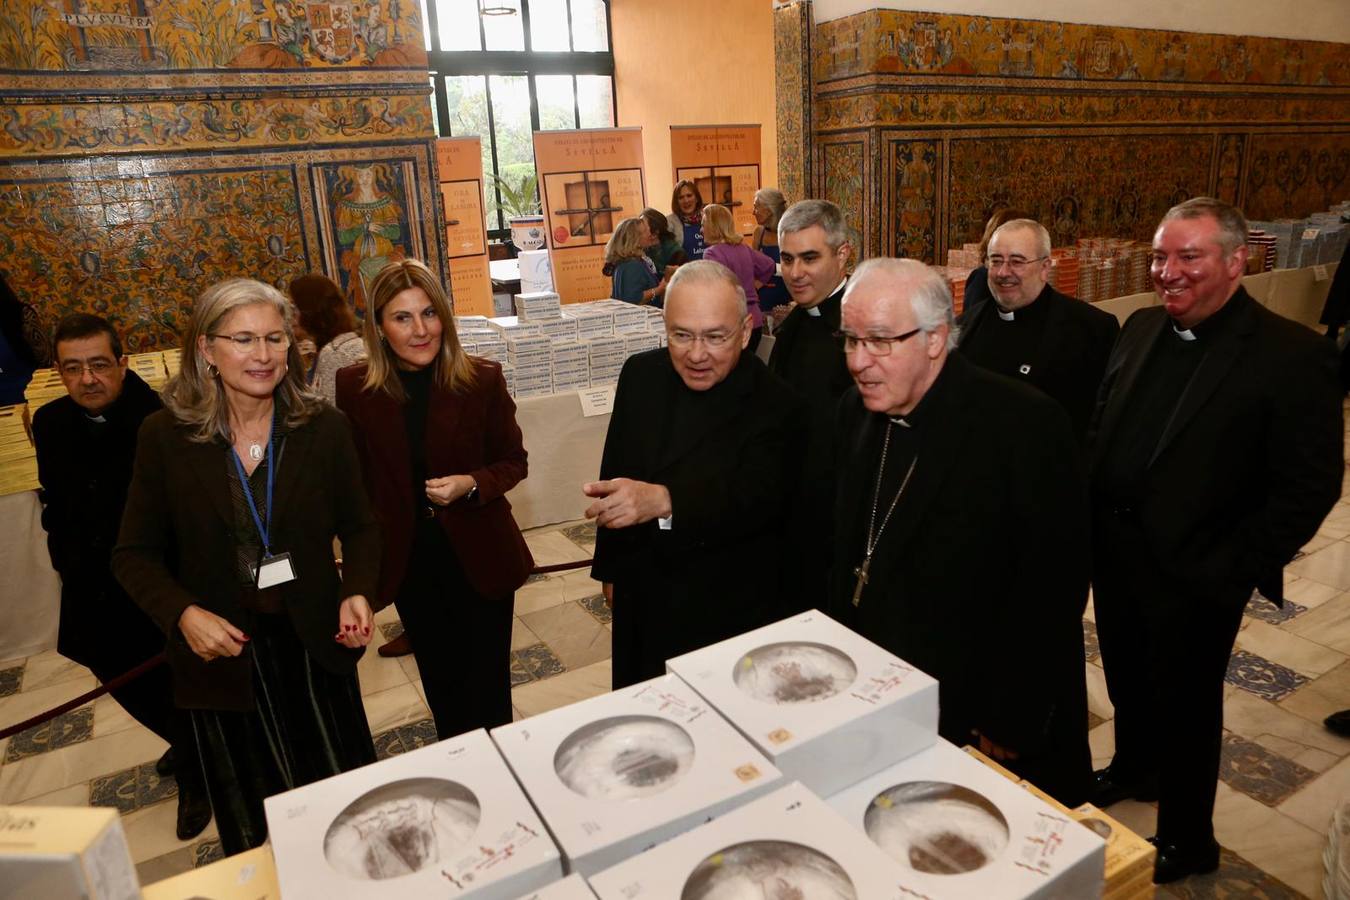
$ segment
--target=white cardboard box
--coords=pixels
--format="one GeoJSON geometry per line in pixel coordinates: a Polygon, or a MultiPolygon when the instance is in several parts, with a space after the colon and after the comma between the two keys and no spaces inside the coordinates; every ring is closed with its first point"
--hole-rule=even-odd
{"type": "Polygon", "coordinates": [[[560,317],[561,307],[559,295],[550,290],[534,292],[524,292],[514,296],[514,308],[521,321],[535,321],[554,320],[560,317]]]}
{"type": "Polygon", "coordinates": [[[1098,835],[944,740],[828,798],[829,804],[902,866],[905,886],[916,896],[994,900],[1070,900],[1101,896],[1104,883],[1105,843],[1098,835]]]}
{"type": "Polygon", "coordinates": [[[936,680],[814,609],[667,661],[667,670],[683,678],[756,745],[785,774],[825,797],[933,744],[937,737],[938,687],[936,680]]]}
{"type": "Polygon", "coordinates": [[[280,886],[285,897],[324,898],[459,898],[513,898],[558,879],[562,873],[558,850],[484,730],[480,729],[265,799],[265,807],[280,886]]]}
{"type": "Polygon", "coordinates": [[[913,895],[901,892],[899,867],[799,783],[791,783],[643,854],[590,877],[589,884],[600,900],[709,900],[749,897],[841,900],[915,900],[913,895]]]}
{"type": "Polygon", "coordinates": [[[541,332],[555,342],[576,342],[579,338],[579,331],[577,320],[568,318],[557,318],[549,321],[540,321],[541,332]]]}
{"type": "Polygon", "coordinates": [[[523,896],[518,900],[595,900],[595,896],[581,875],[574,873],[561,880],[530,894],[523,896]]]}
{"type": "Polygon", "coordinates": [[[209,898],[213,900],[280,900],[281,896],[271,846],[265,843],[260,847],[231,856],[210,864],[157,882],[144,888],[142,900],[185,900],[189,898],[209,898]]]}
{"type": "Polygon", "coordinates": [[[522,251],[518,254],[521,288],[522,292],[553,291],[553,282],[549,251],[545,250],[522,251]]]}
{"type": "Polygon", "coordinates": [[[119,814],[115,809],[103,807],[0,806],[0,899],[5,900],[132,900],[142,897],[119,814]]]}
{"type": "Polygon", "coordinates": [[[780,783],[781,774],[683,682],[672,676],[664,676],[494,729],[491,736],[546,822],[563,853],[568,871],[587,875],[616,863],[741,804],[780,783]]]}

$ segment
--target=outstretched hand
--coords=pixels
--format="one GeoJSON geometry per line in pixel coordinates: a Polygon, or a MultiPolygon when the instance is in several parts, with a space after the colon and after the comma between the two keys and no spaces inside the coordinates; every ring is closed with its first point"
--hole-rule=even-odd
{"type": "Polygon", "coordinates": [[[599,498],[585,510],[585,518],[597,520],[597,525],[608,528],[623,528],[671,515],[671,500],[669,492],[665,486],[624,478],[618,478],[583,484],[583,492],[587,497],[599,498]]]}

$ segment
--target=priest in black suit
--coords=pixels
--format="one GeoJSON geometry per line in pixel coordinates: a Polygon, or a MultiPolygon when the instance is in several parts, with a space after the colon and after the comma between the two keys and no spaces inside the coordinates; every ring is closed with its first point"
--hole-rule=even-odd
{"type": "Polygon", "coordinates": [[[591,577],[601,582],[613,609],[613,685],[615,689],[663,674],[666,659],[767,623],[796,610],[795,586],[767,561],[787,540],[801,469],[794,447],[803,427],[803,402],[746,349],[751,327],[741,282],[728,268],[709,260],[681,266],[668,287],[665,313],[668,347],[630,357],[621,372],[598,480],[582,488],[594,501],[585,512],[599,524],[591,577]]]}
{"type": "Polygon", "coordinates": [[[1107,685],[1115,711],[1115,756],[1095,777],[1094,800],[1099,806],[1127,797],[1158,801],[1156,881],[1160,883],[1216,868],[1220,857],[1212,826],[1222,731],[1223,682],[1243,612],[1254,588],[1276,603],[1282,603],[1282,568],[1313,535],[1339,496],[1344,469],[1341,399],[1334,345],[1321,336],[1258,305],[1240,285],[1247,261],[1247,224],[1241,212],[1223,201],[1199,197],[1169,209],[1153,238],[1151,276],[1162,305],[1139,310],[1126,321],[1107,368],[1091,440],[1094,561],[1094,606],[1107,685]]]}
{"type": "Polygon", "coordinates": [[[1087,478],[1067,415],[1059,405],[1035,389],[980,368],[952,351],[955,341],[951,295],[942,276],[915,260],[875,259],[858,266],[844,298],[842,324],[844,350],[855,385],[840,402],[835,430],[838,484],[830,610],[844,623],[940,680],[940,734],[953,743],[973,743],[1068,806],[1081,802],[1090,775],[1082,624],[1089,579],[1087,478]]]}
{"type": "Polygon", "coordinates": [[[963,315],[959,343],[963,355],[989,370],[1029,383],[1059,402],[1067,410],[1080,443],[1085,441],[1100,382],[1119,328],[1115,316],[1056,291],[1049,283],[1052,268],[1050,234],[1040,223],[1030,219],[1014,219],[1000,226],[991,236],[987,253],[988,275],[992,296],[969,305],[963,315]]]}
{"type": "Polygon", "coordinates": [[[809,553],[793,555],[780,550],[777,565],[785,569],[785,574],[801,584],[805,606],[814,607],[824,603],[832,501],[831,430],[837,401],[852,384],[835,334],[840,326],[840,307],[847,280],[847,267],[852,254],[848,226],[838,205],[825,200],[805,200],[792,205],[779,220],[778,233],[783,278],[794,305],[774,333],[775,340],[768,369],[798,392],[808,403],[808,429],[793,448],[803,462],[803,501],[794,514],[797,518],[796,533],[813,535],[818,545],[809,553]]]}

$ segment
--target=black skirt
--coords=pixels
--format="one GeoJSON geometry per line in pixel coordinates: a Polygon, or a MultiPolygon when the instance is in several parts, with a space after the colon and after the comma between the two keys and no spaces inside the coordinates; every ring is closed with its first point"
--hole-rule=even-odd
{"type": "Polygon", "coordinates": [[[250,712],[191,710],[192,722],[223,851],[227,856],[261,845],[268,836],[263,799],[374,762],[375,753],[356,674],[335,675],[313,663],[286,615],[257,614],[249,646],[256,706],[250,712]]]}

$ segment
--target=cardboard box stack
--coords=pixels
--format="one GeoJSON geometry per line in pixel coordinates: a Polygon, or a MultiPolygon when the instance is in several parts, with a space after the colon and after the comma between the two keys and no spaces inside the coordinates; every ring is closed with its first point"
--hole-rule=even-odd
{"type": "Polygon", "coordinates": [[[0,806],[0,900],[76,900],[137,900],[142,896],[118,810],[106,807],[0,806]]]}
{"type": "Polygon", "coordinates": [[[542,291],[518,294],[514,296],[514,308],[519,319],[523,322],[539,322],[555,320],[561,317],[561,306],[559,294],[549,291],[542,291]]]}
{"type": "Polygon", "coordinates": [[[553,393],[561,393],[590,387],[590,366],[588,345],[579,341],[552,341],[551,346],[551,355],[553,386],[553,393]]]}
{"type": "Polygon", "coordinates": [[[0,406],[0,496],[34,490],[39,487],[35,449],[30,437],[25,405],[0,406]]]}
{"type": "Polygon", "coordinates": [[[25,391],[25,400],[30,418],[42,405],[67,395],[66,389],[57,370],[49,368],[35,371],[25,391]]]}
{"type": "Polygon", "coordinates": [[[614,315],[612,310],[593,303],[576,303],[567,305],[562,312],[562,318],[575,320],[578,328],[578,339],[584,341],[597,337],[605,337],[614,335],[614,315]]]}
{"type": "Polygon", "coordinates": [[[515,379],[514,388],[517,399],[553,394],[551,340],[542,334],[513,336],[507,339],[507,359],[513,368],[515,379]]]}
{"type": "Polygon", "coordinates": [[[590,371],[590,386],[594,387],[616,383],[626,357],[626,343],[623,337],[615,335],[592,338],[586,341],[590,371]]]}
{"type": "Polygon", "coordinates": [[[214,900],[282,900],[271,845],[266,845],[234,855],[202,867],[162,880],[143,889],[143,900],[184,900],[188,898],[210,898],[214,900]]]}
{"type": "Polygon", "coordinates": [[[133,354],[128,355],[128,368],[139,376],[153,389],[158,390],[162,388],[168,377],[164,361],[164,355],[163,351],[149,353],[133,354]]]}

